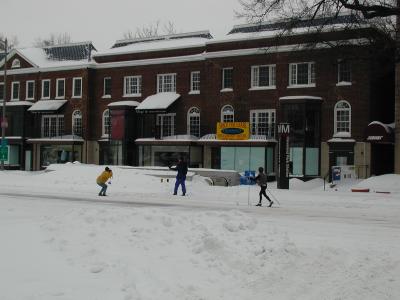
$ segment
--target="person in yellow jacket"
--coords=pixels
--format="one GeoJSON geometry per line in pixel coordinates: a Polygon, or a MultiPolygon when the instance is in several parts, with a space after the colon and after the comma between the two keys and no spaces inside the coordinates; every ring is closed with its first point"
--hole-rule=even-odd
{"type": "Polygon", "coordinates": [[[104,171],[98,176],[96,182],[98,185],[102,187],[102,188],[99,194],[97,195],[102,196],[106,196],[107,184],[106,184],[109,179],[112,178],[113,174],[111,170],[107,166],[104,171]]]}

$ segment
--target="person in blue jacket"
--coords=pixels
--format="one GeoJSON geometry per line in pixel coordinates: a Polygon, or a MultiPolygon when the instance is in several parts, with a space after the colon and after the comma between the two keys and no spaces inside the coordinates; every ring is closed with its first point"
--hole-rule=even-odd
{"type": "Polygon", "coordinates": [[[174,167],[169,166],[169,169],[177,171],[176,181],[175,184],[174,191],[173,195],[177,195],[177,190],[178,192],[179,185],[181,185],[182,191],[182,196],[185,196],[186,192],[186,189],[185,182],[188,169],[187,164],[184,160],[183,157],[180,157],[176,166],[174,167]]]}

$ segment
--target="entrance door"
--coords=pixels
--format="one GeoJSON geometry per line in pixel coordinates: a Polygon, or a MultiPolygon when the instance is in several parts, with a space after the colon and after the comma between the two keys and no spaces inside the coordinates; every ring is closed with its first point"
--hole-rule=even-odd
{"type": "Polygon", "coordinates": [[[25,153],[25,171],[31,171],[32,163],[32,151],[30,150],[26,150],[25,153]]]}

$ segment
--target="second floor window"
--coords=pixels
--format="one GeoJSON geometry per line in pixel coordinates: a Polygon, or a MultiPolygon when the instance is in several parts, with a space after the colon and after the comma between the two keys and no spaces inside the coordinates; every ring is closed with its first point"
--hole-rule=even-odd
{"type": "Polygon", "coordinates": [[[260,88],[275,87],[276,83],[276,74],[275,76],[276,70],[276,66],[274,65],[266,65],[262,66],[252,66],[251,71],[251,88],[256,88],[254,89],[260,88]]]}
{"type": "Polygon", "coordinates": [[[224,68],[222,71],[222,90],[232,90],[233,88],[233,68],[224,68]]]}
{"type": "Polygon", "coordinates": [[[105,136],[109,136],[111,132],[111,118],[109,109],[107,109],[103,112],[102,123],[102,135],[105,136]]]}
{"type": "Polygon", "coordinates": [[[62,115],[43,115],[42,118],[42,125],[41,127],[42,137],[55,137],[64,135],[64,116],[62,115]]]}
{"type": "Polygon", "coordinates": [[[45,99],[50,99],[50,80],[42,80],[42,97],[40,98],[45,99]]]}
{"type": "Polygon", "coordinates": [[[72,97],[75,98],[81,98],[82,96],[82,78],[73,78],[73,90],[72,97]]]}
{"type": "Polygon", "coordinates": [[[191,72],[190,92],[193,93],[200,93],[200,72],[198,71],[194,71],[196,72],[191,72]]]}
{"type": "Polygon", "coordinates": [[[19,100],[19,95],[20,83],[18,82],[12,82],[12,85],[11,100],[19,100]]]}
{"type": "Polygon", "coordinates": [[[160,134],[160,137],[173,136],[175,131],[175,114],[171,113],[172,114],[158,114],[157,116],[157,120],[156,124],[160,134]]]}
{"type": "Polygon", "coordinates": [[[4,100],[4,83],[0,83],[0,100],[4,100]]]}
{"type": "Polygon", "coordinates": [[[348,133],[350,137],[351,129],[351,108],[350,104],[346,101],[343,100],[338,102],[335,106],[334,113],[334,122],[335,120],[334,129],[335,130],[334,134],[343,133],[348,133]]]}
{"type": "Polygon", "coordinates": [[[75,110],[72,115],[72,133],[73,135],[82,136],[82,114],[80,110],[75,110]]]}
{"type": "Polygon", "coordinates": [[[158,93],[165,92],[176,92],[176,74],[158,74],[157,77],[157,91],[158,93]]]}
{"type": "Polygon", "coordinates": [[[188,111],[187,124],[187,130],[188,134],[193,136],[200,137],[200,111],[197,107],[193,107],[188,111]]]}
{"type": "Polygon", "coordinates": [[[57,79],[56,84],[56,98],[65,98],[65,79],[57,79]]]}
{"type": "Polygon", "coordinates": [[[351,64],[346,60],[340,60],[338,63],[338,83],[351,83],[351,64]]]}
{"type": "Polygon", "coordinates": [[[103,96],[110,96],[111,98],[111,86],[112,80],[111,82],[111,77],[105,77],[104,80],[104,87],[103,96]]]}
{"type": "Polygon", "coordinates": [[[230,105],[225,105],[221,110],[221,122],[234,122],[234,110],[232,106],[230,105]]]}
{"type": "Polygon", "coordinates": [[[289,80],[290,86],[315,86],[315,63],[313,62],[308,62],[304,63],[295,63],[289,64],[289,80]]]}
{"type": "Polygon", "coordinates": [[[141,96],[141,85],[142,83],[141,76],[126,76],[128,77],[124,77],[124,96],[141,96]]]}
{"type": "Polygon", "coordinates": [[[26,84],[26,100],[32,100],[34,99],[35,85],[35,81],[27,81],[26,84]]]}
{"type": "Polygon", "coordinates": [[[251,110],[250,113],[250,120],[251,134],[254,135],[264,135],[268,138],[274,138],[275,134],[275,111],[274,109],[271,109],[267,110],[251,110]]]}

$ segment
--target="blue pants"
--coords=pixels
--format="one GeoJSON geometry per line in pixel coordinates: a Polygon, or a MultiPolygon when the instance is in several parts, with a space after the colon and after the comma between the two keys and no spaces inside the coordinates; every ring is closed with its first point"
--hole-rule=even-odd
{"type": "Polygon", "coordinates": [[[107,184],[103,183],[96,183],[103,188],[101,190],[99,194],[100,195],[105,195],[107,188],[107,184]]]}
{"type": "Polygon", "coordinates": [[[185,183],[186,178],[176,178],[175,186],[174,190],[174,194],[177,194],[178,188],[180,184],[182,187],[182,194],[184,195],[186,194],[186,190],[185,183]]]}

